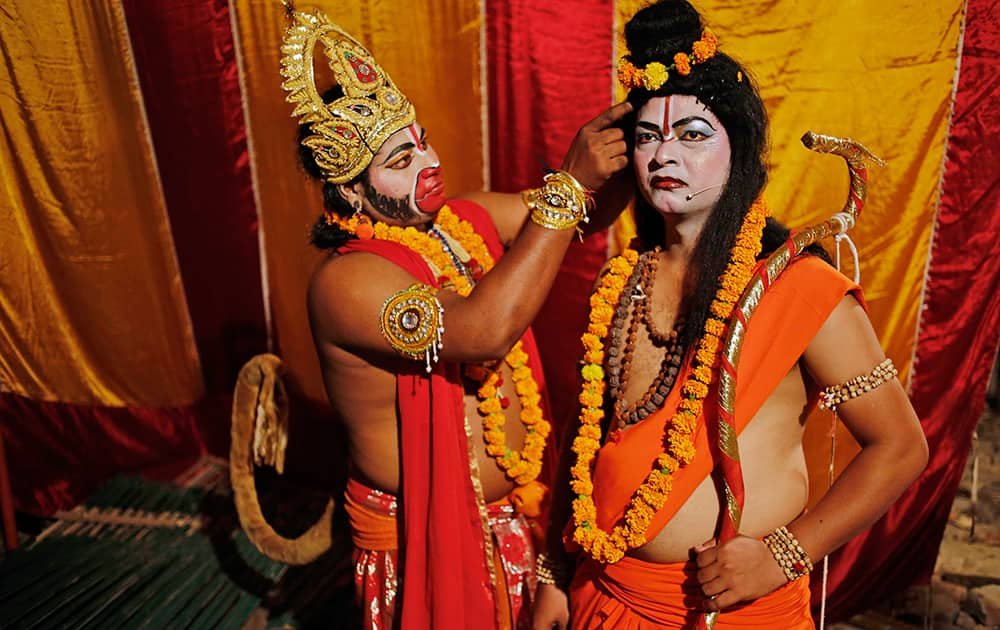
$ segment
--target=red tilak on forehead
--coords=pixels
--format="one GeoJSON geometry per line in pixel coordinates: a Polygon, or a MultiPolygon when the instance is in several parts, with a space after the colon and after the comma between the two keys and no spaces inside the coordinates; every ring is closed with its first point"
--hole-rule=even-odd
{"type": "Polygon", "coordinates": [[[664,104],[663,113],[663,118],[661,128],[663,134],[665,138],[671,135],[671,128],[669,122],[671,107],[671,96],[667,96],[664,104]]]}
{"type": "Polygon", "coordinates": [[[406,128],[415,147],[416,152],[422,155],[425,151],[419,135],[416,128],[415,123],[412,123],[406,128]]]}

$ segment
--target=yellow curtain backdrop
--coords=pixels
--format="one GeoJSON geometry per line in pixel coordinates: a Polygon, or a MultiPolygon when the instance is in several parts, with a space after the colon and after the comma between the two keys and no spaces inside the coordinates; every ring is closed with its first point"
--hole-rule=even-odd
{"type": "MultiPolygon", "coordinates": [[[[307,243],[308,230],[322,210],[320,185],[310,180],[298,166],[296,151],[297,123],[290,117],[291,106],[285,102],[278,72],[280,39],[286,24],[283,6],[275,0],[233,0],[252,160],[263,237],[269,302],[278,350],[288,366],[291,380],[312,400],[326,400],[305,312],[305,296],[309,277],[319,257],[307,243]]],[[[317,7],[363,43],[415,105],[419,122],[427,129],[429,140],[440,154],[449,194],[481,189],[483,182],[480,61],[480,16],[478,3],[437,0],[408,5],[357,0],[338,2],[328,1],[297,4],[302,9],[317,7]]],[[[317,69],[326,62],[317,57],[317,69]]]]}
{"type": "Polygon", "coordinates": [[[0,50],[4,60],[0,72],[0,301],[0,388],[33,399],[83,404],[152,406],[188,404],[202,395],[200,367],[143,110],[123,12],[119,0],[96,0],[92,2],[10,0],[0,12],[0,50]]]}
{"type": "MultiPolygon", "coordinates": [[[[856,138],[889,163],[886,168],[871,170],[868,204],[852,235],[860,250],[862,280],[871,318],[885,350],[900,369],[904,384],[909,373],[947,130],[963,1],[959,0],[919,4],[897,0],[850,3],[805,3],[789,0],[760,4],[705,0],[695,4],[720,39],[720,48],[753,70],[769,113],[771,130],[770,179],[765,195],[778,219],[793,228],[815,224],[840,209],[846,198],[847,176],[842,159],[810,153],[798,141],[805,130],[856,138]]],[[[811,475],[813,496],[821,494],[826,485],[825,466],[829,451],[829,414],[812,418],[806,433],[806,452],[819,455],[811,475]]],[[[838,469],[856,453],[857,446],[842,427],[838,431],[838,469]]],[[[616,10],[619,28],[648,1],[618,0],[616,10]]],[[[853,273],[848,259],[844,273],[853,273]]],[[[832,253],[832,243],[823,243],[832,253]]]]}

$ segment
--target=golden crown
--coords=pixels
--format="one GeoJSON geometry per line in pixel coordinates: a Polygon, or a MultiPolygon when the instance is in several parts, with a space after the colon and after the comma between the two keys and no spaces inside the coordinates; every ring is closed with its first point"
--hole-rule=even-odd
{"type": "Polygon", "coordinates": [[[289,93],[285,99],[296,106],[291,115],[300,117],[300,124],[309,124],[312,134],[302,140],[302,144],[310,148],[327,181],[336,184],[349,182],[366,169],[377,150],[390,135],[414,122],[415,112],[412,105],[364,47],[346,32],[319,12],[290,11],[292,23],[285,31],[282,45],[281,74],[285,79],[281,87],[289,93]],[[313,56],[318,41],[322,45],[335,79],[344,95],[328,103],[324,102],[315,83],[313,56]]]}

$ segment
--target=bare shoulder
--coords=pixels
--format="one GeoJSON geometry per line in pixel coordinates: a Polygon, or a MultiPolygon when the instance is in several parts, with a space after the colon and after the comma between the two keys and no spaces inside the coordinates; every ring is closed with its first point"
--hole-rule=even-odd
{"type": "Polygon", "coordinates": [[[883,359],[885,355],[865,310],[853,295],[849,294],[844,296],[832,311],[807,348],[803,356],[806,366],[819,384],[839,383],[868,372],[883,359]]]}
{"type": "Polygon", "coordinates": [[[330,256],[318,265],[310,280],[307,297],[307,306],[311,327],[316,338],[339,345],[351,345],[366,335],[359,335],[366,326],[364,322],[369,320],[377,332],[376,316],[387,297],[417,281],[413,276],[392,262],[375,254],[364,252],[353,252],[348,254],[330,256]]]}
{"type": "MultiPolygon", "coordinates": [[[[885,355],[865,310],[852,295],[847,295],[838,304],[812,341],[803,356],[805,366],[814,379],[821,387],[842,385],[860,376],[872,374],[873,369],[884,360],[885,355]]],[[[918,419],[899,380],[890,378],[856,398],[850,399],[837,407],[838,416],[861,445],[882,441],[904,443],[918,449],[926,449],[918,419]]]]}

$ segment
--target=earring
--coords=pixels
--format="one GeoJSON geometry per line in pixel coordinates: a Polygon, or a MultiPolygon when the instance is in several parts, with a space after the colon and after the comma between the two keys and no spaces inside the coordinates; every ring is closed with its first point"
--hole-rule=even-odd
{"type": "Polygon", "coordinates": [[[357,222],[355,233],[358,238],[364,240],[371,240],[374,236],[374,229],[368,216],[362,212],[362,205],[361,201],[356,199],[352,205],[355,211],[354,216],[357,222]]]}

